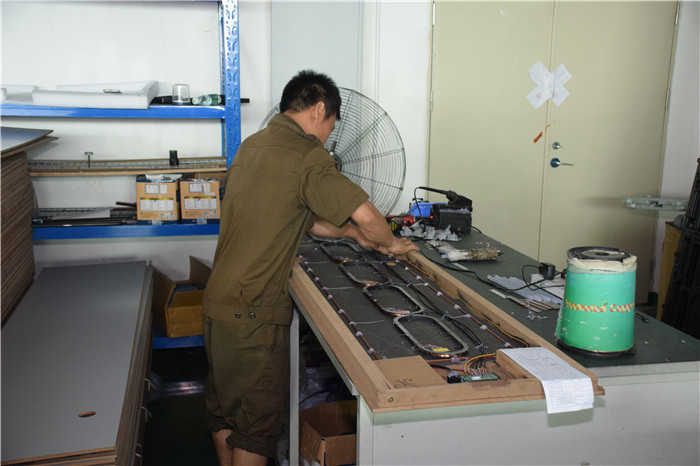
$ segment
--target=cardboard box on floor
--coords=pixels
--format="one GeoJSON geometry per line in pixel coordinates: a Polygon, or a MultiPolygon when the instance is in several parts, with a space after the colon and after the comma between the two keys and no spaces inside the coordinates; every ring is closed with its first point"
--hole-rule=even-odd
{"type": "Polygon", "coordinates": [[[190,263],[189,280],[183,281],[174,281],[158,270],[154,269],[153,288],[153,317],[155,325],[165,332],[168,337],[173,338],[202,334],[202,300],[205,287],[211,272],[210,267],[190,255],[190,263]]]}
{"type": "Polygon", "coordinates": [[[356,463],[356,400],[344,401],[324,404],[300,411],[300,454],[311,463],[316,461],[322,466],[333,466],[356,463]]]}

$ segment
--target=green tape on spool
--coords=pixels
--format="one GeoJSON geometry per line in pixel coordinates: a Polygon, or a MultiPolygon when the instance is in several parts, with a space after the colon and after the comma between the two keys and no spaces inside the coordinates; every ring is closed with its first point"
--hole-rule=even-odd
{"type": "Polygon", "coordinates": [[[581,258],[581,248],[576,248],[569,252],[564,301],[559,313],[556,335],[564,345],[585,351],[597,353],[614,353],[627,351],[634,346],[635,285],[636,281],[636,258],[625,253],[617,254],[614,259],[609,260],[599,257],[593,259],[585,253],[581,258]]]}

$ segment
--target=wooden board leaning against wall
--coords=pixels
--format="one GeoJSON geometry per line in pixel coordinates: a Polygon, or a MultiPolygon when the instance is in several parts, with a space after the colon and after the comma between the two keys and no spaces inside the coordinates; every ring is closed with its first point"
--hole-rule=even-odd
{"type": "Polygon", "coordinates": [[[33,281],[35,268],[33,251],[32,210],[34,206],[34,192],[27,163],[27,151],[33,148],[56,140],[56,137],[49,136],[53,131],[6,127],[2,128],[2,157],[0,162],[2,177],[1,215],[2,233],[1,243],[2,247],[2,325],[6,322],[23,295],[33,281]]]}

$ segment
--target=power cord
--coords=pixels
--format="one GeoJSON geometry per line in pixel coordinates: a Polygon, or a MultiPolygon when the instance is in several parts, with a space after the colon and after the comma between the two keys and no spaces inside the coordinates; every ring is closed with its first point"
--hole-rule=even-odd
{"type": "MultiPolygon", "coordinates": [[[[451,270],[474,275],[475,278],[485,284],[496,288],[502,291],[516,291],[527,288],[533,290],[532,286],[552,279],[559,275],[564,278],[566,274],[566,270],[554,274],[551,279],[545,278],[529,283],[525,280],[526,284],[520,287],[512,289],[506,288],[488,280],[484,279],[472,270],[464,268],[455,267],[444,261],[438,261],[426,255],[428,259],[444,268],[451,270]]],[[[545,288],[551,288],[558,287],[561,285],[551,285],[547,286],[538,286],[533,289],[539,289],[546,292],[551,295],[560,298],[549,291],[545,288]]],[[[540,267],[530,264],[525,264],[520,271],[524,279],[524,271],[525,267],[540,267]]]]}

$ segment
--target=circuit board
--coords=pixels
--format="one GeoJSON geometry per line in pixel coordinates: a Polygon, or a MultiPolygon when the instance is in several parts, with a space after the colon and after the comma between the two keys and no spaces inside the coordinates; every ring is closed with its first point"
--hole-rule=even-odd
{"type": "Polygon", "coordinates": [[[353,243],[307,236],[299,249],[299,258],[302,268],[326,298],[367,353],[375,359],[386,359],[419,355],[432,362],[456,362],[495,353],[498,349],[527,346],[523,340],[502,330],[498,325],[479,313],[465,300],[446,291],[429,275],[408,262],[399,261],[353,243]]]}

